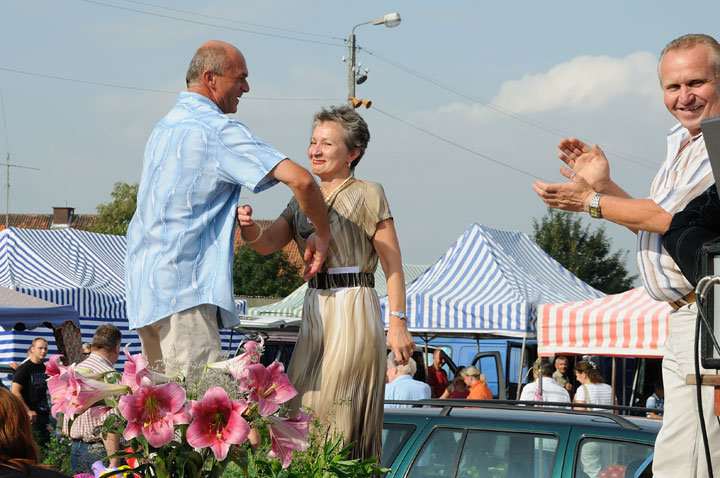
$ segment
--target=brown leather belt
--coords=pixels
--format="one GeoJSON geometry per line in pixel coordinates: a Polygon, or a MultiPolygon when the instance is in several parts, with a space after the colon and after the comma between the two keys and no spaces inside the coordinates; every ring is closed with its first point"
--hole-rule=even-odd
{"type": "Polygon", "coordinates": [[[695,293],[694,289],[687,294],[683,297],[678,299],[675,301],[668,303],[672,308],[676,310],[688,304],[696,301],[695,293]]]}
{"type": "Polygon", "coordinates": [[[362,286],[367,287],[374,287],[375,284],[374,275],[369,273],[342,273],[336,274],[318,273],[308,281],[308,287],[319,289],[345,288],[362,286]]]}

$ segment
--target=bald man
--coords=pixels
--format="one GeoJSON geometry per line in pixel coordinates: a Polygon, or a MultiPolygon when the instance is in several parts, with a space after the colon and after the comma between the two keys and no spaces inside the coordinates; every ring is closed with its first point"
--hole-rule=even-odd
{"type": "Polygon", "coordinates": [[[188,372],[192,365],[203,365],[217,359],[221,350],[219,327],[238,325],[233,296],[232,263],[234,252],[235,216],[242,186],[257,194],[281,181],[290,188],[316,231],[307,240],[305,279],[312,277],[324,262],[330,235],[325,203],[318,187],[309,172],[255,136],[246,125],[226,115],[236,112],[241,96],[249,92],[248,71],[245,57],[235,46],[219,41],[209,41],[200,46],[191,61],[186,75],[187,91],[180,94],[177,104],[155,127],[146,146],[135,214],[128,228],[125,267],[127,310],[130,328],[137,329],[144,353],[155,367],[171,375],[188,372]]]}

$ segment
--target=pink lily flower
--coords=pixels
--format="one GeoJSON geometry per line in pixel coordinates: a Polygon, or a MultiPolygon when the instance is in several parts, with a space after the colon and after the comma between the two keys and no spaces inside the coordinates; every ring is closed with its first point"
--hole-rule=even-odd
{"type": "Polygon", "coordinates": [[[265,417],[274,413],[279,409],[281,404],[293,398],[297,393],[296,389],[292,386],[286,374],[284,374],[284,366],[276,360],[267,368],[261,364],[254,364],[247,367],[247,379],[241,382],[239,388],[240,392],[251,391],[249,399],[258,403],[258,411],[261,416],[265,417]]]}
{"type": "Polygon", "coordinates": [[[147,358],[142,354],[130,355],[127,344],[124,349],[124,352],[127,358],[126,362],[125,362],[123,375],[121,381],[122,384],[129,386],[134,393],[139,389],[143,377],[150,377],[150,372],[147,368],[148,362],[147,358]]]}
{"type": "Polygon", "coordinates": [[[249,365],[258,363],[262,354],[264,341],[261,339],[260,343],[252,341],[246,342],[244,346],[245,353],[236,357],[225,361],[215,362],[208,364],[206,368],[225,370],[235,378],[242,381],[246,379],[246,370],[249,365]]]}
{"type": "Polygon", "coordinates": [[[193,419],[186,432],[187,444],[197,448],[210,447],[219,462],[226,458],[231,444],[241,444],[246,440],[250,432],[250,427],[242,415],[247,408],[247,403],[243,400],[231,400],[224,389],[220,387],[209,388],[201,401],[189,401],[189,409],[193,419]]]}
{"type": "Polygon", "coordinates": [[[118,407],[123,417],[129,421],[123,435],[125,439],[129,440],[141,434],[144,435],[150,445],[157,448],[170,442],[173,437],[175,424],[189,424],[191,419],[190,415],[184,408],[186,397],[186,392],[179,384],[172,382],[159,386],[154,386],[149,377],[143,377],[139,388],[134,394],[122,396],[118,402],[118,407]]]}
{"type": "Polygon", "coordinates": [[[52,377],[47,381],[53,405],[51,411],[55,417],[60,410],[70,419],[86,411],[96,403],[112,396],[124,394],[128,391],[128,387],[120,384],[112,384],[86,377],[75,370],[75,365],[71,365],[62,374],[52,377]]]}
{"type": "Polygon", "coordinates": [[[267,455],[272,458],[279,457],[283,469],[290,465],[294,451],[301,451],[305,450],[309,447],[309,443],[306,439],[309,429],[309,424],[311,415],[301,414],[300,417],[287,419],[271,416],[265,417],[269,421],[268,428],[271,440],[271,450],[267,455]]]}
{"type": "Polygon", "coordinates": [[[65,371],[68,368],[59,361],[63,357],[59,354],[53,354],[45,364],[46,368],[46,374],[50,376],[55,376],[59,375],[65,371]]]}

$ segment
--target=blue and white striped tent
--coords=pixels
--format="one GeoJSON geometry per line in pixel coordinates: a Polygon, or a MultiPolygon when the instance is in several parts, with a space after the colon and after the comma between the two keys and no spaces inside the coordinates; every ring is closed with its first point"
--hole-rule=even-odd
{"type": "MultiPolygon", "coordinates": [[[[123,269],[126,246],[125,237],[93,233],[74,229],[40,230],[10,228],[0,231],[0,285],[60,305],[70,305],[79,312],[83,342],[91,342],[95,328],[105,323],[113,323],[123,332],[122,346],[129,344],[131,353],[140,353],[140,342],[136,332],[129,330],[125,306],[123,269]]],[[[42,337],[48,341],[50,354],[57,353],[53,333],[49,328],[40,327],[30,331],[0,331],[0,364],[12,361],[22,361],[33,338],[42,337]]],[[[230,332],[220,331],[224,350],[229,350],[230,332]]],[[[121,370],[126,357],[122,353],[116,366],[121,370]]],[[[244,300],[239,306],[244,314],[244,300]]]]}
{"type": "MultiPolygon", "coordinates": [[[[408,326],[413,333],[439,333],[483,336],[483,335],[532,338],[536,335],[537,306],[541,304],[581,301],[606,296],[576,277],[542,250],[525,233],[493,229],[474,222],[436,263],[406,287],[408,326]]],[[[388,322],[387,297],[382,297],[381,303],[386,327],[388,322]]]]}

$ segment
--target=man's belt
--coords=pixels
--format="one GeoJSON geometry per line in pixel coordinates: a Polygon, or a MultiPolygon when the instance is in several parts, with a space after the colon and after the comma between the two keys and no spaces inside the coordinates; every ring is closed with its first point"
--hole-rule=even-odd
{"type": "Polygon", "coordinates": [[[318,289],[350,288],[351,287],[375,287],[374,275],[369,273],[359,272],[357,273],[318,273],[308,281],[308,287],[318,289]]]}
{"type": "Polygon", "coordinates": [[[696,301],[695,293],[694,289],[687,294],[683,297],[678,299],[675,301],[668,303],[672,308],[676,310],[688,304],[692,303],[696,301]]]}
{"type": "Polygon", "coordinates": [[[86,440],[79,438],[74,438],[70,440],[73,442],[80,442],[88,444],[91,444],[102,443],[102,440],[99,438],[95,438],[91,440],[86,440]]]}

